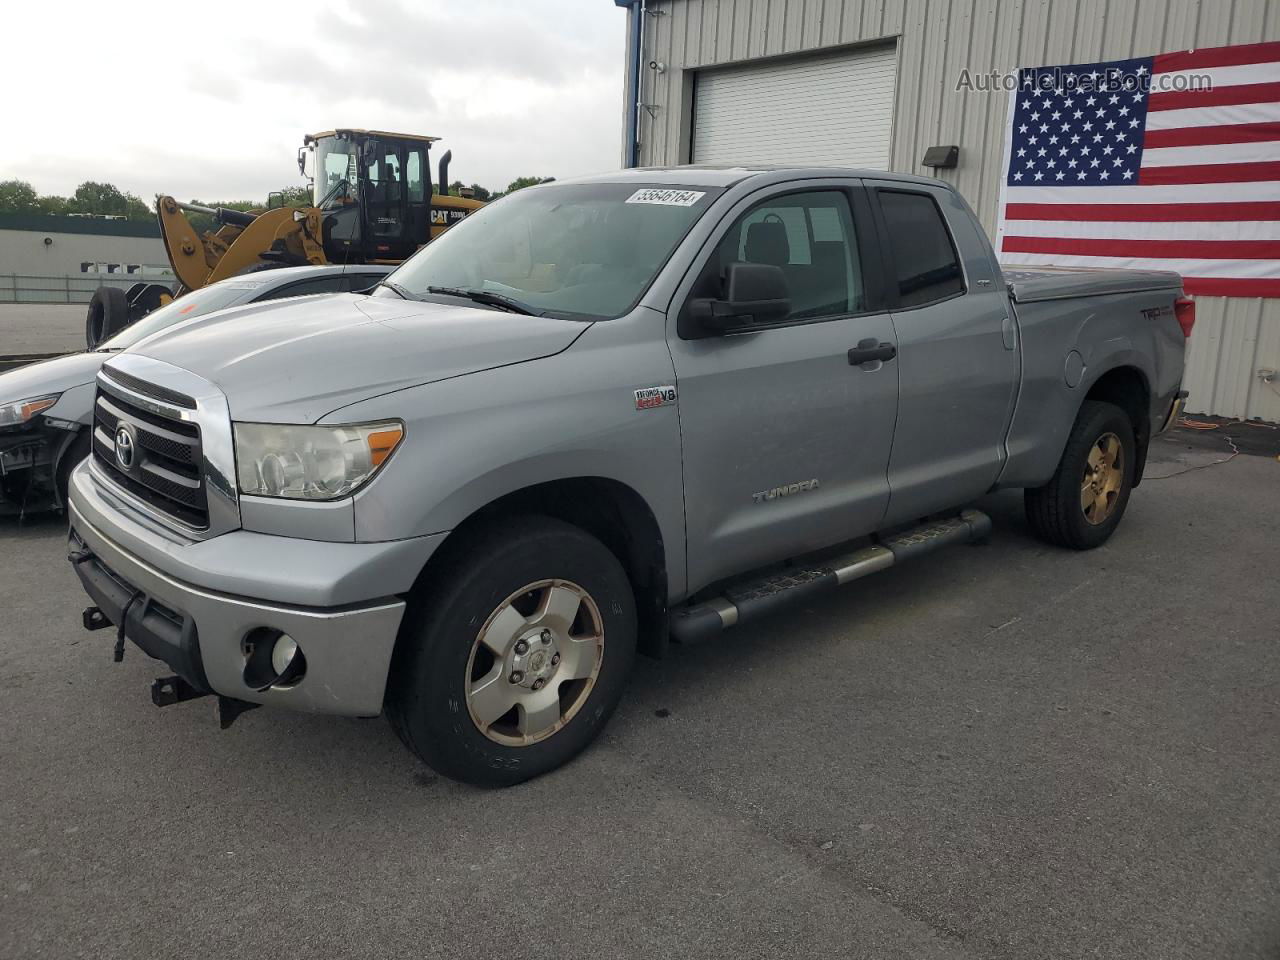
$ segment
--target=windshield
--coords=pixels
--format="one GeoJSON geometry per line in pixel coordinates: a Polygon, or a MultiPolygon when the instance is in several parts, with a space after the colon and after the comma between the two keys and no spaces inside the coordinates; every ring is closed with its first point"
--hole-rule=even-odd
{"type": "MultiPolygon", "coordinates": [[[[429,296],[431,287],[496,293],[539,313],[599,319],[620,316],[634,305],[685,234],[720,191],[715,189],[607,183],[537,186],[516,192],[470,215],[412,257],[391,276],[395,285],[413,297],[429,296]]],[[[396,296],[384,288],[378,296],[396,296]]]]}
{"type": "Polygon", "coordinates": [[[316,143],[316,153],[314,185],[314,205],[322,209],[329,209],[351,203],[356,198],[357,170],[356,144],[351,140],[340,137],[322,137],[316,143]]]}
{"type": "Polygon", "coordinates": [[[97,349],[105,351],[124,350],[146,337],[180,322],[240,303],[263,283],[242,280],[219,283],[189,293],[153,311],[100,345],[97,349]]]}

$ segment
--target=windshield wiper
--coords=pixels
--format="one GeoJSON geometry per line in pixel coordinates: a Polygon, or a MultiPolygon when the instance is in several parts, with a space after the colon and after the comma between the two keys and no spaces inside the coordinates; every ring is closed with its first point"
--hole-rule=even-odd
{"type": "Polygon", "coordinates": [[[376,290],[379,287],[385,287],[391,290],[403,299],[410,300],[418,299],[412,295],[403,286],[387,280],[381,280],[371,288],[376,290]]]}
{"type": "Polygon", "coordinates": [[[451,296],[467,299],[479,304],[495,306],[513,313],[532,316],[543,316],[544,314],[519,301],[501,294],[482,290],[443,286],[429,286],[426,291],[431,294],[451,296]]]}

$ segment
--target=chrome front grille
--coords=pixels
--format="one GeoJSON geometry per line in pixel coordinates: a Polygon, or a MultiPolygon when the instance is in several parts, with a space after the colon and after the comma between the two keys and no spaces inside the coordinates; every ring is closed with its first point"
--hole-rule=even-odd
{"type": "Polygon", "coordinates": [[[87,465],[96,482],[110,486],[125,505],[187,540],[206,540],[241,527],[238,492],[235,483],[235,461],[232,425],[227,397],[216,384],[184,368],[150,357],[126,352],[112,356],[98,372],[93,429],[93,453],[87,465]],[[124,457],[120,456],[117,434],[126,432],[124,457]]]}
{"type": "MultiPolygon", "coordinates": [[[[100,382],[96,398],[93,446],[95,461],[113,481],[154,508],[190,527],[203,530],[209,523],[208,503],[202,468],[201,434],[199,426],[187,420],[173,419],[146,408],[100,382]],[[126,464],[118,454],[116,437],[122,429],[129,434],[132,448],[126,464]]],[[[145,389],[145,384],[132,383],[133,389],[145,389]]]]}

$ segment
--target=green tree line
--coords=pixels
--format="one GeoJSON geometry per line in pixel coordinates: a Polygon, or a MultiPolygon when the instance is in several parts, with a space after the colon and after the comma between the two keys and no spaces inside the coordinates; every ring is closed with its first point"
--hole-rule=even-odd
{"type": "MultiPolygon", "coordinates": [[[[29,182],[13,179],[0,181],[0,213],[68,215],[85,214],[104,216],[122,216],[129,220],[152,220],[155,216],[154,207],[135,195],[121,190],[112,184],[93,181],[84,182],[68,197],[39,194],[29,182]]],[[[268,197],[269,202],[249,201],[204,201],[192,198],[191,203],[211,207],[219,206],[240,210],[260,209],[266,206],[308,206],[311,202],[311,192],[308,186],[289,186],[268,197]]],[[[449,184],[449,194],[459,196],[468,186],[477,200],[488,201],[531,185],[554,181],[553,177],[526,176],[517,178],[508,184],[505,190],[491,190],[477,183],[466,185],[459,180],[449,184]]],[[[212,218],[192,212],[188,217],[194,228],[201,231],[212,229],[216,226],[212,218]]]]}

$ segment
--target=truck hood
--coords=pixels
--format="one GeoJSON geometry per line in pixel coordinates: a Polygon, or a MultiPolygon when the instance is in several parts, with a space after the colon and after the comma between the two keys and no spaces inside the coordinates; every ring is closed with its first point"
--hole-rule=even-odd
{"type": "Polygon", "coordinates": [[[522,315],[479,307],[447,305],[350,294],[239,307],[222,314],[219,322],[198,324],[142,341],[129,351],[182,367],[218,385],[226,394],[233,420],[311,424],[337,408],[381,394],[496,367],[546,357],[564,350],[589,327],[587,323],[522,315]]]}
{"type": "Polygon", "coordinates": [[[25,365],[0,374],[0,404],[62,392],[77,386],[92,382],[103,363],[111,354],[90,352],[71,354],[25,365]]]}

